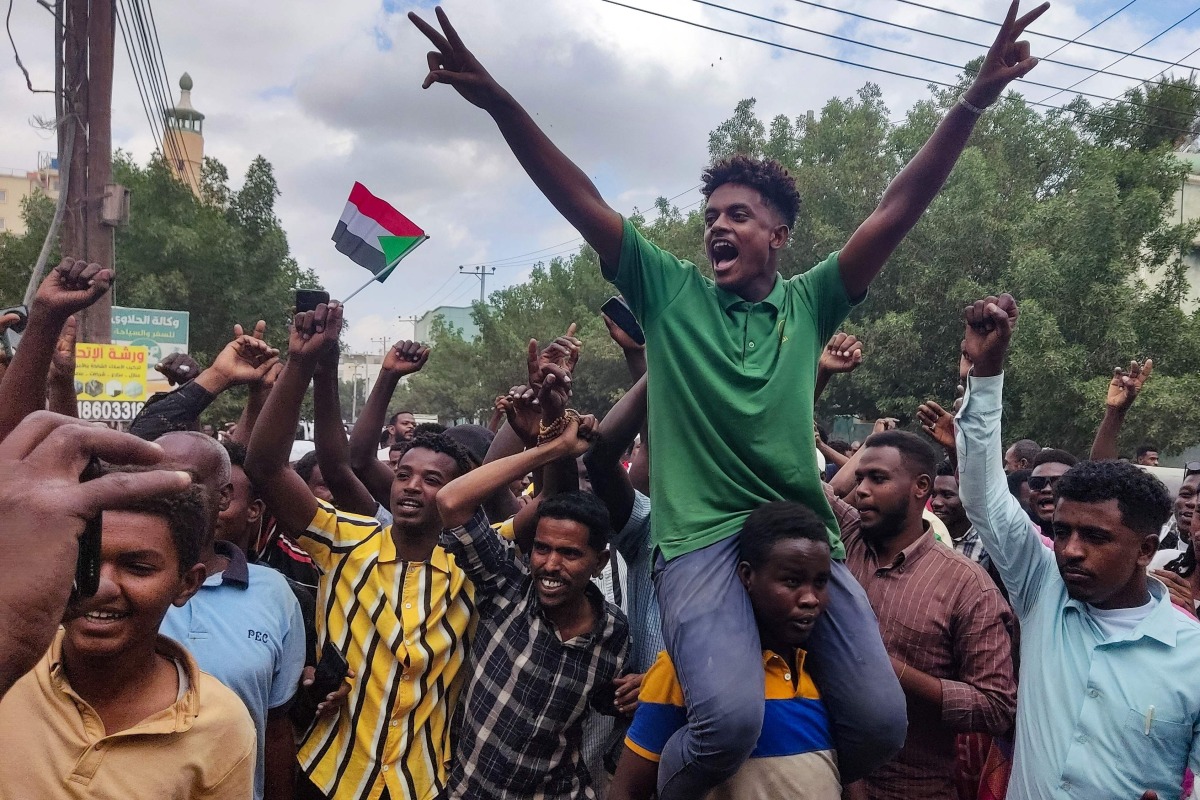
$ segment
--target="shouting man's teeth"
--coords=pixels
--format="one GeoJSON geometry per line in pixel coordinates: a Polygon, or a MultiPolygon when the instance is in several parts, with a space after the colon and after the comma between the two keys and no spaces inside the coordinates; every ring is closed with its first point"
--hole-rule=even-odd
{"type": "Polygon", "coordinates": [[[738,254],[737,248],[729,242],[721,240],[712,243],[712,251],[714,262],[719,265],[737,258],[738,254]]]}
{"type": "Polygon", "coordinates": [[[404,508],[415,509],[420,508],[420,504],[413,501],[402,501],[398,503],[398,507],[404,508]]]}
{"type": "Polygon", "coordinates": [[[100,622],[108,622],[122,619],[130,615],[122,612],[104,611],[92,611],[84,615],[89,621],[100,622]]]}
{"type": "Polygon", "coordinates": [[[548,590],[552,590],[560,588],[565,585],[565,582],[557,579],[543,577],[540,580],[542,587],[548,590]]]}

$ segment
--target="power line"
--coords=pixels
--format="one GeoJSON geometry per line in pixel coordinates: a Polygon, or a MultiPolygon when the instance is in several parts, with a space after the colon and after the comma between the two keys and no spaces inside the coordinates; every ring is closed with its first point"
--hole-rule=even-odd
{"type": "MultiPolygon", "coordinates": [[[[651,10],[625,4],[616,0],[600,0],[602,2],[682,24],[800,54],[872,71],[957,90],[957,85],[913,75],[880,67],[863,64],[838,57],[781,44],[745,34],[730,31],[675,17],[651,10]]],[[[1044,103],[1025,100],[1028,105],[1045,107],[1049,109],[1116,121],[1128,124],[1132,121],[1099,112],[1069,109],[1044,103]]],[[[1191,135],[1192,131],[1156,123],[1139,122],[1131,123],[1187,135],[1191,135]]]]}
{"type": "MultiPolygon", "coordinates": [[[[1001,23],[988,19],[973,16],[932,6],[911,0],[894,0],[904,4],[956,17],[986,24],[995,27],[999,27],[1001,23]]],[[[1026,32],[1031,35],[1037,35],[1051,40],[1068,43],[1073,43],[1077,45],[1124,56],[1134,55],[1118,49],[1089,43],[1077,42],[1061,37],[1028,29],[1026,32]]],[[[1137,55],[1138,58],[1163,64],[1170,63],[1154,57],[1141,55],[1137,55]]],[[[1188,66],[1188,70],[1197,68],[1188,66]]]]}
{"type": "MultiPolygon", "coordinates": [[[[1123,55],[1105,67],[1105,69],[1114,66],[1129,57],[1134,55],[1139,50],[1152,43],[1196,14],[1200,12],[1200,5],[1198,7],[1159,33],[1152,37],[1130,53],[1123,55]]],[[[1080,79],[1070,86],[1059,90],[1045,98],[1041,102],[1046,102],[1060,94],[1071,90],[1095,76],[1096,72],[1092,73],[1080,79]]]]}
{"type": "MultiPolygon", "coordinates": [[[[170,103],[170,76],[166,69],[159,35],[157,29],[156,21],[153,14],[153,5],[146,0],[134,0],[135,3],[145,3],[149,19],[149,26],[153,42],[158,55],[158,62],[168,96],[166,102],[170,103]]],[[[200,184],[200,176],[194,174],[191,163],[185,160],[186,170],[193,185],[199,188],[200,184]]]]}
{"type": "Polygon", "coordinates": [[[1082,37],[1087,35],[1103,25],[1107,22],[1127,9],[1134,4],[1138,0],[1131,0],[1080,34],[1072,38],[1070,41],[1060,45],[1054,50],[1047,54],[1047,58],[1056,54],[1072,44],[1077,44],[1082,37]]]}
{"type": "MultiPolygon", "coordinates": [[[[827,6],[813,0],[791,0],[796,3],[874,23],[910,32],[970,46],[985,51],[989,48],[990,44],[977,42],[938,32],[914,27],[834,7],[827,6]]],[[[1039,58],[1039,62],[1091,72],[1095,69],[1087,66],[1045,57],[1039,58]]],[[[1127,80],[1142,82],[1140,77],[1104,71],[1106,75],[1127,80]]],[[[1179,62],[1168,63],[1168,67],[1178,66],[1179,62]]],[[[1150,59],[1156,61],[1160,59],[1150,59]]]]}
{"type": "Polygon", "coordinates": [[[152,110],[154,103],[147,90],[142,66],[135,53],[136,49],[131,39],[130,26],[127,19],[123,4],[118,2],[115,5],[122,37],[141,104],[146,115],[149,126],[153,144],[166,156],[159,125],[161,121],[152,110]]]}
{"type": "MultiPolygon", "coordinates": [[[[859,46],[958,70],[962,69],[961,65],[895,49],[809,28],[780,20],[721,5],[710,0],[692,0],[692,2],[769,23],[859,46]]],[[[1128,100],[1123,101],[1100,94],[1077,91],[1079,95],[1108,102],[1123,102],[1150,110],[1170,112],[1168,109],[1128,100]]],[[[1020,78],[1026,85],[1055,90],[1053,97],[1067,90],[1053,85],[1031,80],[1027,78],[1020,78]]],[[[1045,98],[1042,102],[1046,102],[1049,98],[1045,98]]]]}

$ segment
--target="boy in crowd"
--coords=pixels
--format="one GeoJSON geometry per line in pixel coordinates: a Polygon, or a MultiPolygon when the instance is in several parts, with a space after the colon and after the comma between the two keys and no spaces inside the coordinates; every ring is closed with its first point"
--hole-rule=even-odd
{"type": "MultiPolygon", "coordinates": [[[[804,645],[827,601],[831,565],[829,541],[822,518],[798,503],[777,502],[764,505],[748,516],[739,541],[738,577],[750,597],[762,646],[766,710],[763,728],[749,760],[729,779],[709,795],[710,800],[753,797],[792,798],[796,800],[836,800],[842,796],[828,719],[816,685],[806,670],[804,645]]],[[[654,796],[658,764],[664,745],[686,721],[682,685],[669,656],[664,651],[644,677],[639,704],[609,794],[609,800],[648,800],[654,796]]]]}
{"type": "MultiPolygon", "coordinates": [[[[549,200],[598,254],[603,275],[618,287],[645,329],[651,378],[649,386],[650,433],[654,441],[652,532],[661,554],[655,579],[667,647],[686,687],[688,722],[664,749],[659,788],[663,800],[693,800],[734,774],[753,748],[763,720],[762,686],[743,678],[759,671],[761,650],[749,602],[736,576],[738,533],[747,515],[764,502],[788,499],[807,503],[825,519],[835,559],[844,556],[834,519],[822,491],[811,434],[817,360],[823,346],[937,194],[963,150],[978,117],[1010,83],[1036,66],[1019,36],[1049,5],[1018,18],[1015,0],[976,77],[915,158],[891,183],[878,207],[840,251],[802,275],[785,281],[778,274],[779,256],[796,221],[800,199],[792,178],[779,163],[735,157],[716,164],[704,174],[705,247],[715,279],[647,242],[632,224],[606,203],[590,179],[557,148],[516,100],[491,77],[438,9],[441,32],[411,13],[410,18],[435,45],[424,84],[445,83],[491,115],[519,162],[549,200]]],[[[851,781],[887,760],[904,741],[904,700],[874,624],[869,604],[843,565],[833,565],[829,610],[813,635],[811,668],[830,706],[842,769],[851,781]]]]}
{"type": "Polygon", "coordinates": [[[96,595],[80,603],[39,664],[16,683],[0,704],[0,785],[5,798],[187,798],[195,800],[246,800],[253,794],[256,745],[255,728],[241,700],[216,679],[200,671],[190,653],[158,631],[168,608],[183,606],[204,582],[205,569],[200,560],[201,537],[208,524],[202,490],[194,487],[168,496],[131,502],[103,515],[100,581],[96,595]]]}

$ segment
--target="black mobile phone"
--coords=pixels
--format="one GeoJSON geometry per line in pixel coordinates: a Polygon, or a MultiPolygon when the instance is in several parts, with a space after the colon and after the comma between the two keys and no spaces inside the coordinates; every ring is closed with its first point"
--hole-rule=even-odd
{"type": "Polygon", "coordinates": [[[606,315],[637,344],[644,345],[646,340],[643,330],[627,304],[620,296],[613,296],[602,305],[600,311],[606,315]]]}
{"type": "Polygon", "coordinates": [[[26,328],[28,321],[28,308],[23,305],[0,309],[0,318],[13,313],[18,316],[18,321],[6,329],[0,339],[0,346],[7,352],[10,357],[14,354],[22,335],[26,328]]]}
{"type": "MultiPolygon", "coordinates": [[[[73,599],[87,598],[95,595],[99,587],[101,551],[102,513],[98,513],[85,523],[85,528],[79,539],[79,545],[73,594],[73,599]]],[[[102,469],[98,458],[93,457],[80,475],[80,482],[94,479],[102,475],[102,469]]]]}
{"type": "Polygon", "coordinates": [[[330,300],[330,296],[328,291],[308,289],[297,289],[295,292],[295,309],[296,313],[301,313],[315,310],[320,303],[328,304],[330,300]]]}
{"type": "Polygon", "coordinates": [[[348,662],[340,650],[327,640],[322,650],[321,657],[315,669],[314,682],[310,689],[317,702],[323,701],[326,696],[338,689],[346,678],[349,668],[348,662]]]}

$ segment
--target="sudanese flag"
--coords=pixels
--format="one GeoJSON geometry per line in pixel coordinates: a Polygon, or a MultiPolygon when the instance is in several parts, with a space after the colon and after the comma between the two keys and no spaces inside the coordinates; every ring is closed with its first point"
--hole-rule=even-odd
{"type": "Polygon", "coordinates": [[[381,282],[391,273],[396,264],[429,237],[417,226],[390,205],[372,194],[359,181],[355,183],[332,237],[336,249],[375,275],[375,279],[381,282]]]}

